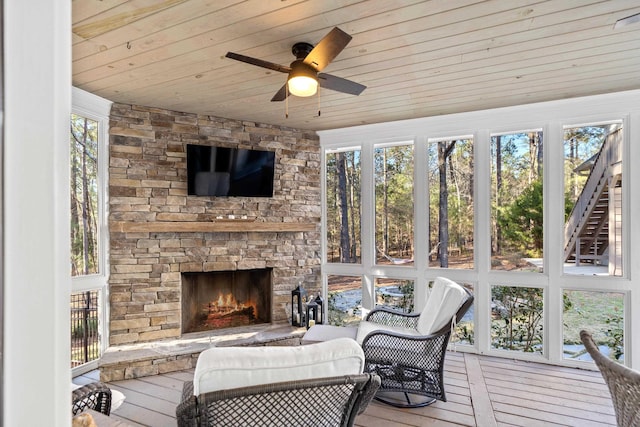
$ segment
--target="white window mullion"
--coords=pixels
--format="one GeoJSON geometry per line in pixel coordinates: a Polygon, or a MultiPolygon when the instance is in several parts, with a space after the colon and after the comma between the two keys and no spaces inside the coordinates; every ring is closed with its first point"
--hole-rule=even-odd
{"type": "Polygon", "coordinates": [[[361,201],[362,205],[361,230],[362,252],[362,266],[365,273],[363,276],[362,305],[364,314],[375,307],[375,299],[374,280],[371,272],[375,264],[375,195],[374,162],[374,144],[363,144],[361,154],[361,162],[362,174],[361,179],[362,197],[361,201]]]}
{"type": "Polygon", "coordinates": [[[490,133],[487,129],[476,132],[474,139],[474,173],[475,177],[474,196],[475,203],[474,208],[475,212],[474,225],[474,263],[477,274],[477,282],[474,289],[475,331],[476,348],[482,353],[488,352],[490,347],[491,290],[489,284],[489,276],[491,257],[491,232],[489,224],[491,220],[490,203],[483,203],[479,201],[491,201],[491,178],[490,133]]]}
{"type": "Polygon", "coordinates": [[[543,186],[544,198],[544,245],[543,249],[544,257],[544,273],[548,280],[548,285],[545,291],[544,312],[545,320],[544,324],[545,346],[545,352],[550,361],[559,362],[563,359],[562,347],[563,343],[563,295],[561,278],[563,271],[564,246],[564,133],[562,125],[558,122],[551,122],[546,128],[544,134],[544,182],[543,186]]]}
{"type": "Polygon", "coordinates": [[[425,137],[419,137],[415,139],[414,148],[414,240],[415,244],[414,251],[414,265],[416,269],[416,279],[414,283],[414,298],[415,310],[420,311],[424,306],[427,292],[428,276],[427,270],[429,266],[428,254],[430,250],[429,245],[429,224],[430,220],[429,216],[428,179],[428,162],[427,145],[428,139],[425,137]]]}

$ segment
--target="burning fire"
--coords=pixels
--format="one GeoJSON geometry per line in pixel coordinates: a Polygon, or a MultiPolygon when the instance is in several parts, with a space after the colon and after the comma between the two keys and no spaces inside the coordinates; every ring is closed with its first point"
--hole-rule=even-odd
{"type": "Polygon", "coordinates": [[[258,315],[256,304],[252,301],[242,302],[237,301],[231,293],[226,294],[219,294],[218,298],[209,302],[202,310],[206,318],[204,324],[210,328],[221,328],[233,326],[239,326],[248,325],[254,323],[258,315]]]}

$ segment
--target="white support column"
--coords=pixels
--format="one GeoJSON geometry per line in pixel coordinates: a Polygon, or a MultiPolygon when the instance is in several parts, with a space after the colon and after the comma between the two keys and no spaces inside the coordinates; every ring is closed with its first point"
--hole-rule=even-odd
{"type": "Polygon", "coordinates": [[[477,273],[477,281],[474,286],[475,344],[477,349],[482,353],[488,352],[490,347],[491,292],[489,281],[489,274],[491,266],[491,231],[489,225],[491,220],[490,203],[480,203],[481,200],[491,200],[491,190],[490,186],[491,178],[490,133],[486,128],[476,132],[474,139],[475,172],[474,201],[475,208],[474,235],[474,252],[475,258],[474,263],[477,273]]]}
{"type": "Polygon", "coordinates": [[[71,100],[71,1],[32,0],[28,1],[4,1],[3,29],[4,33],[4,174],[3,178],[4,196],[3,250],[4,262],[4,331],[3,426],[69,426],[71,422],[69,294],[70,290],[69,177],[69,123],[71,100]]]}

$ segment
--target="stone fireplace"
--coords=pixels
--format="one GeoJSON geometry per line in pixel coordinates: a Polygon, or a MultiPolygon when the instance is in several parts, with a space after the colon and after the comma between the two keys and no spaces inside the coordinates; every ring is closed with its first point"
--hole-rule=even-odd
{"type": "MultiPolygon", "coordinates": [[[[240,282],[244,273],[251,275],[258,270],[268,271],[269,281],[262,292],[269,295],[253,309],[258,322],[283,323],[287,321],[287,307],[291,300],[291,291],[302,281],[310,292],[320,290],[320,149],[318,136],[313,132],[262,124],[132,105],[113,104],[110,117],[109,193],[110,273],[109,281],[110,345],[134,344],[179,337],[190,331],[183,309],[185,293],[184,285],[192,273],[231,275],[230,281],[240,282]],[[274,197],[207,197],[187,195],[186,144],[220,145],[275,151],[274,197]],[[228,220],[229,215],[246,220],[228,220]]],[[[245,297],[239,294],[232,297],[241,301],[245,297]]]]}
{"type": "Polygon", "coordinates": [[[271,269],[255,269],[253,270],[227,271],[192,273],[182,273],[182,302],[181,306],[182,316],[182,333],[199,332],[242,326],[256,325],[262,323],[271,323],[271,269]]]}

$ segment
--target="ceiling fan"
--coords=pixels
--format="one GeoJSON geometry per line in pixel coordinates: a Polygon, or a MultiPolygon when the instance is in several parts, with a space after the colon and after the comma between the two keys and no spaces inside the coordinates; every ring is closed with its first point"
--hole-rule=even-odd
{"type": "Polygon", "coordinates": [[[289,66],[285,66],[267,61],[227,51],[226,57],[283,73],[288,73],[287,83],[272,97],[271,101],[284,101],[289,94],[303,97],[315,95],[318,85],[323,88],[354,95],[358,95],[367,87],[358,83],[342,78],[321,72],[346,46],[351,41],[352,37],[335,26],[316,46],[303,42],[293,44],[292,51],[296,58],[289,66]]]}

